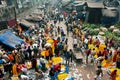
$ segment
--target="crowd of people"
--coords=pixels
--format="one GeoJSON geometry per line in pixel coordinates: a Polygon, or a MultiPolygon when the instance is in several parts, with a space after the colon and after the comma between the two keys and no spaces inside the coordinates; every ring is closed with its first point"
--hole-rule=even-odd
{"type": "MultiPolygon", "coordinates": [[[[97,80],[97,78],[100,74],[103,75],[102,69],[100,68],[105,67],[116,66],[116,68],[120,69],[120,49],[119,47],[115,48],[113,47],[114,45],[114,38],[106,39],[103,44],[99,38],[99,37],[91,35],[89,32],[89,30],[87,31],[83,31],[82,24],[82,19],[77,19],[76,15],[74,14],[67,14],[67,16],[62,14],[61,15],[63,16],[58,17],[53,14],[52,16],[47,14],[45,14],[41,16],[41,18],[40,23],[28,28],[28,30],[27,31],[23,29],[23,27],[18,24],[18,28],[16,30],[15,28],[16,34],[16,35],[23,39],[25,43],[22,43],[18,45],[16,45],[16,48],[11,50],[7,50],[3,49],[0,50],[0,78],[2,79],[5,74],[5,72],[9,72],[11,78],[12,75],[17,76],[20,80],[24,78],[24,80],[29,80],[29,78],[27,75],[27,71],[30,69],[34,69],[35,71],[36,77],[37,75],[36,79],[40,79],[40,78],[44,77],[44,73],[49,70],[49,74],[48,74],[51,80],[55,80],[59,78],[55,77],[61,72],[61,66],[65,64],[62,63],[54,64],[52,58],[56,57],[60,57],[66,60],[65,65],[69,67],[70,64],[69,63],[73,61],[73,57],[75,53],[75,51],[82,51],[83,47],[84,49],[83,54],[85,54],[86,58],[86,64],[92,63],[95,64],[96,62],[97,66],[96,75],[97,75],[95,79],[97,80]],[[69,45],[74,47],[73,48],[68,50],[68,39],[69,41],[68,37],[72,34],[73,40],[73,45],[69,45]],[[66,35],[65,32],[62,26],[56,24],[58,24],[62,22],[60,21],[65,22],[67,33],[66,35]],[[45,65],[48,64],[48,66],[45,65]],[[38,61],[39,58],[39,63],[38,61]]],[[[109,79],[114,80],[112,76],[113,76],[115,72],[116,75],[117,70],[116,70],[110,74],[111,78],[109,79]]],[[[67,73],[69,72],[67,71],[66,71],[67,73]]]]}
{"type": "MultiPolygon", "coordinates": [[[[110,37],[109,39],[107,38],[103,39],[105,38],[100,38],[103,36],[98,35],[100,36],[91,35],[89,31],[89,30],[84,31],[84,30],[81,24],[80,25],[81,21],[80,19],[80,21],[78,20],[73,21],[75,20],[72,21],[74,22],[70,22],[68,20],[68,25],[67,23],[68,27],[67,28],[73,27],[71,29],[73,30],[71,30],[73,34],[73,46],[75,50],[79,50],[83,52],[83,53],[86,57],[86,64],[95,64],[97,65],[96,72],[96,78],[94,79],[98,80],[97,78],[102,75],[103,77],[103,72],[101,68],[106,68],[110,69],[115,67],[116,69],[111,73],[110,77],[112,77],[113,73],[118,74],[116,73],[118,68],[119,71],[120,67],[119,61],[120,57],[119,58],[120,54],[120,51],[119,53],[120,49],[118,45],[117,47],[115,44],[115,42],[114,38],[110,37]],[[72,27],[71,24],[71,23],[72,23],[72,27]]],[[[115,78],[113,79],[114,78],[110,78],[111,80],[115,80],[115,78]]],[[[68,35],[69,33],[69,29],[66,30],[68,30],[68,35]]]]}
{"type": "MultiPolygon", "coordinates": [[[[59,72],[61,72],[61,66],[63,65],[62,63],[54,64],[53,63],[52,58],[55,57],[64,57],[66,61],[66,65],[69,66],[69,62],[71,61],[72,63],[73,53],[72,49],[68,50],[68,43],[67,34],[66,34],[61,26],[57,26],[57,23],[59,23],[64,20],[66,20],[62,17],[59,17],[59,19],[54,15],[50,16],[47,14],[45,14],[41,16],[42,18],[40,21],[40,23],[30,27],[26,31],[22,25],[21,27],[18,23],[18,28],[14,28],[15,32],[16,30],[15,34],[24,40],[24,43],[23,43],[16,45],[16,48],[12,49],[5,49],[1,48],[0,55],[1,55],[0,64],[1,65],[0,72],[1,72],[0,76],[1,80],[5,75],[6,72],[9,72],[9,77],[11,77],[12,75],[13,80],[14,80],[14,77],[25,80],[29,80],[27,73],[29,69],[34,69],[36,73],[35,73],[37,77],[35,78],[38,79],[44,77],[43,74],[44,73],[49,70],[49,75],[51,79],[51,80],[55,80],[56,79],[59,72]],[[48,64],[48,67],[46,67],[46,64],[48,64]],[[39,59],[39,63],[38,61],[39,59]],[[39,78],[38,77],[39,75],[39,78]]],[[[69,70],[65,71],[68,72],[68,71],[69,70]]],[[[65,69],[67,69],[66,67],[65,69]]]]}
{"type": "Polygon", "coordinates": [[[110,80],[116,80],[119,75],[119,72],[116,71],[120,69],[120,52],[119,52],[120,50],[119,45],[116,46],[114,38],[110,37],[111,38],[104,38],[103,36],[97,35],[99,36],[91,35],[89,31],[90,30],[84,30],[83,26],[82,28],[82,22],[84,22],[80,19],[77,19],[77,20],[73,18],[70,18],[70,16],[66,24],[67,28],[67,33],[69,36],[69,32],[72,32],[73,40],[73,47],[75,51],[82,51],[83,53],[86,57],[86,64],[96,64],[97,68],[96,69],[96,74],[95,79],[98,80],[98,78],[101,78],[99,77],[104,75],[103,74],[102,68],[106,68],[110,70],[110,69],[115,68],[115,70],[111,71],[110,78],[110,80]]]}

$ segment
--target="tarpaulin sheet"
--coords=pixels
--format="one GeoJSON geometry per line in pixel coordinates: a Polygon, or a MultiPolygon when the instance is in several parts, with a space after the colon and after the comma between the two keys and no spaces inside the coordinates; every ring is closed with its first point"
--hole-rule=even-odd
{"type": "Polygon", "coordinates": [[[15,46],[24,42],[23,39],[20,38],[15,35],[10,31],[12,30],[7,30],[2,34],[0,36],[0,42],[10,47],[11,48],[15,48],[15,46]]]}

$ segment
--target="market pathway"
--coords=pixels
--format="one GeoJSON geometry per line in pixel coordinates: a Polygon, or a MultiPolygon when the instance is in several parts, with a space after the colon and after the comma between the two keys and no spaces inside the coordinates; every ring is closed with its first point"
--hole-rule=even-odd
{"type": "MultiPolygon", "coordinates": [[[[74,61],[75,62],[71,63],[70,70],[72,72],[72,76],[74,76],[75,80],[94,80],[95,75],[96,65],[88,64],[86,66],[85,61],[85,56],[83,56],[83,64],[79,64],[74,61]]],[[[68,40],[68,50],[71,49],[73,49],[73,45],[72,47],[73,43],[72,33],[71,33],[67,36],[68,40]]],[[[66,25],[64,24],[64,20],[63,22],[57,23],[57,26],[60,25],[58,26],[62,27],[65,33],[66,34],[67,34],[66,25]]],[[[105,69],[103,72],[104,75],[101,80],[108,80],[109,78],[109,76],[107,74],[105,69]]]]}

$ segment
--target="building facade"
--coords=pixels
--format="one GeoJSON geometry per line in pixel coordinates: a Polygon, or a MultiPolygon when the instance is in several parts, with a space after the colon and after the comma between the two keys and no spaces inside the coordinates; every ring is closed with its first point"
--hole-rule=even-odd
{"type": "Polygon", "coordinates": [[[0,0],[0,24],[1,24],[0,28],[1,26],[0,30],[5,29],[7,24],[7,26],[11,27],[15,26],[17,22],[16,21],[16,15],[17,15],[25,11],[26,10],[27,10],[33,7],[34,6],[35,6],[42,0],[0,0]],[[4,23],[5,25],[3,25],[4,23]]]}

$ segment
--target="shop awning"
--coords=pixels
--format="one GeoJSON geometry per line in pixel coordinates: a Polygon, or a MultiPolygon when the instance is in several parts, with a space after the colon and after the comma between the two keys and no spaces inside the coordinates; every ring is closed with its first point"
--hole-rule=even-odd
{"type": "Polygon", "coordinates": [[[104,8],[104,6],[102,2],[96,2],[98,3],[94,2],[87,2],[88,7],[91,8],[104,8]]]}
{"type": "Polygon", "coordinates": [[[27,27],[34,26],[34,24],[27,21],[23,19],[22,20],[18,20],[18,23],[23,24],[27,27]]]}
{"type": "Polygon", "coordinates": [[[4,31],[2,34],[1,32],[0,38],[0,42],[6,45],[11,48],[15,48],[15,46],[20,44],[24,42],[24,40],[18,37],[14,34],[13,34],[11,30],[8,30],[4,31]]]}

